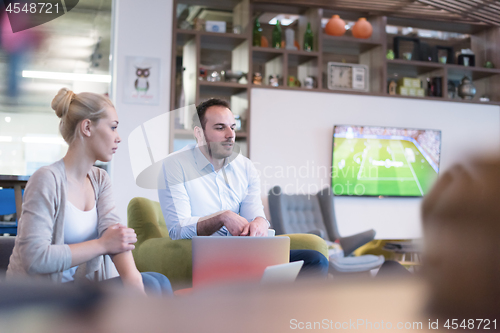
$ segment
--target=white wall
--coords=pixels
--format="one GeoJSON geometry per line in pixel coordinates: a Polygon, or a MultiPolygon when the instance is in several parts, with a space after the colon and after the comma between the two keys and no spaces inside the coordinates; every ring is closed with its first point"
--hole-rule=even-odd
{"type": "MultiPolygon", "coordinates": [[[[500,107],[496,106],[383,97],[262,89],[253,89],[251,96],[251,114],[250,157],[261,173],[262,195],[267,208],[267,191],[275,185],[280,185],[286,193],[314,193],[330,184],[333,126],[339,124],[387,126],[442,130],[440,174],[453,164],[483,151],[490,154],[500,152],[500,107]]],[[[421,198],[401,198],[335,197],[335,205],[340,234],[345,236],[374,227],[379,239],[415,238],[421,236],[420,215],[421,198]]]]}
{"type": "MultiPolygon", "coordinates": [[[[118,128],[122,141],[112,163],[111,172],[118,211],[123,223],[126,224],[127,218],[126,212],[128,203],[133,198],[139,196],[157,200],[157,190],[146,190],[137,186],[133,177],[127,143],[129,134],[138,126],[150,119],[169,111],[170,99],[171,45],[173,10],[173,0],[152,0],[144,1],[122,0],[114,0],[114,19],[113,64],[113,83],[112,98],[115,104],[120,121],[118,128]],[[159,105],[141,105],[124,103],[123,84],[126,80],[125,63],[127,56],[138,56],[158,58],[161,60],[160,99],[159,105]]],[[[163,135],[165,149],[168,149],[168,126],[166,126],[163,135]]]]}

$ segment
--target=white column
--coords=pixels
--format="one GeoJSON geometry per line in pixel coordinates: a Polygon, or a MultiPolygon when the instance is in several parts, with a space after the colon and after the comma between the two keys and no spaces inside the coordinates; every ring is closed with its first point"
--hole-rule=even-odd
{"type": "MultiPolygon", "coordinates": [[[[171,47],[173,11],[173,0],[114,0],[113,7],[113,27],[114,31],[112,44],[112,69],[113,81],[111,97],[116,107],[120,122],[118,129],[122,140],[111,165],[111,173],[118,212],[123,224],[127,224],[127,207],[130,200],[135,197],[141,196],[157,201],[157,191],[142,189],[136,185],[132,171],[128,146],[128,135],[137,127],[146,121],[169,111],[170,101],[171,47]],[[127,80],[126,65],[126,59],[131,56],[157,58],[161,60],[160,69],[160,100],[159,105],[149,105],[129,104],[124,102],[124,84],[127,80]]],[[[165,149],[168,149],[168,135],[169,129],[167,125],[161,134],[165,149]]]]}

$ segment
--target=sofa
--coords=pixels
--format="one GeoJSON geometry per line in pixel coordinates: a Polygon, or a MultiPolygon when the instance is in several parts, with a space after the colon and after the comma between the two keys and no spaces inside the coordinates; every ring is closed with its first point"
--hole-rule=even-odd
{"type": "MultiPolygon", "coordinates": [[[[133,254],[137,268],[140,272],[151,271],[158,272],[163,274],[169,278],[174,289],[191,287],[192,283],[192,253],[191,240],[187,239],[175,240],[171,240],[165,223],[159,202],[154,201],[146,198],[136,197],[129,202],[127,212],[128,226],[134,229],[138,238],[133,254]]],[[[328,259],[327,245],[324,240],[317,236],[312,234],[291,234],[287,235],[281,235],[290,237],[290,249],[306,249],[315,250],[321,253],[328,259]]]]}

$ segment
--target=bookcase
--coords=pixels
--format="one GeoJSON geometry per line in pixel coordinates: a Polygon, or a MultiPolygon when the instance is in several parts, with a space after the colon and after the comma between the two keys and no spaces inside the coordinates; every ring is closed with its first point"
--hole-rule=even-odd
{"type": "MultiPolygon", "coordinates": [[[[196,104],[211,97],[222,98],[230,102],[232,111],[241,118],[242,128],[235,134],[243,154],[248,155],[251,110],[250,99],[252,88],[280,89],[329,93],[357,94],[398,98],[413,98],[462,103],[478,103],[500,105],[500,68],[484,68],[485,61],[491,61],[495,66],[500,67],[500,28],[495,26],[466,24],[446,21],[428,22],[416,19],[381,16],[366,17],[373,27],[373,33],[369,39],[359,39],[352,36],[350,28],[343,36],[330,36],[325,33],[322,24],[336,13],[350,26],[361,16],[359,12],[347,12],[329,8],[323,8],[235,0],[208,1],[204,0],[174,0],[173,11],[171,111],[185,105],[196,104]],[[415,36],[414,30],[431,32],[417,37],[428,48],[453,48],[454,52],[470,48],[475,54],[475,66],[465,66],[454,63],[444,63],[419,59],[403,60],[400,55],[408,50],[409,45],[401,45],[399,57],[389,60],[386,56],[388,49],[393,50],[395,37],[415,36]],[[341,62],[366,65],[369,69],[369,90],[365,92],[327,89],[327,66],[329,62],[341,62]],[[271,44],[273,25],[268,22],[279,15],[295,18],[292,23],[282,29],[292,29],[300,48],[296,50],[257,46],[252,46],[254,21],[258,17],[262,30],[262,34],[271,44]],[[441,96],[427,96],[422,97],[394,95],[388,94],[388,85],[391,80],[396,81],[403,77],[420,78],[424,90],[433,77],[441,78],[441,96]],[[464,76],[469,76],[478,91],[471,101],[457,97],[448,97],[449,81],[457,85],[464,76]],[[206,32],[203,21],[213,20],[226,22],[226,32],[206,32]],[[309,22],[314,35],[314,45],[311,51],[303,51],[303,35],[309,22]],[[291,75],[303,84],[305,77],[316,77],[316,85],[312,88],[289,86],[288,79],[291,75]],[[222,73],[229,70],[247,73],[245,77],[236,82],[225,80],[222,73]],[[261,73],[262,85],[253,84],[253,73],[261,73]],[[280,78],[278,86],[271,86],[270,76],[280,78]],[[490,101],[482,102],[478,99],[486,95],[490,101]],[[188,23],[195,17],[194,24],[188,23]]],[[[187,142],[194,142],[191,126],[190,115],[172,112],[170,138],[170,152],[176,150],[187,142]]]]}

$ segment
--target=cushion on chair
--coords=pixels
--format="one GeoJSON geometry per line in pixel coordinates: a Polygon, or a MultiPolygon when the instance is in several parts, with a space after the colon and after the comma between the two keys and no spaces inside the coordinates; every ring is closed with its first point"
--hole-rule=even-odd
{"type": "Polygon", "coordinates": [[[281,236],[286,236],[290,238],[290,250],[313,250],[317,251],[321,253],[328,259],[328,250],[326,242],[321,238],[315,235],[311,234],[286,234],[281,236]]]}
{"type": "Polygon", "coordinates": [[[312,232],[315,234],[327,235],[319,203],[315,195],[290,195],[284,194],[279,186],[276,186],[269,191],[269,207],[271,215],[271,223],[277,234],[307,233],[312,232]]]}
{"type": "Polygon", "coordinates": [[[383,264],[385,260],[383,256],[367,255],[356,257],[350,257],[336,258],[330,261],[330,264],[334,270],[338,272],[345,273],[361,272],[366,271],[377,268],[383,264]]]}

